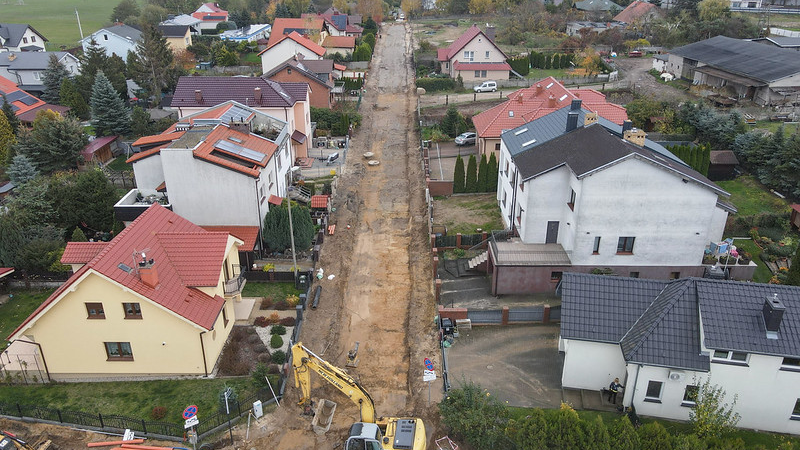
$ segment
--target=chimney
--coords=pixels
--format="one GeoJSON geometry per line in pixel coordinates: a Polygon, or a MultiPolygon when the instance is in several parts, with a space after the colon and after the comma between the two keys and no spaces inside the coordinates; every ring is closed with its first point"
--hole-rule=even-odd
{"type": "Polygon", "coordinates": [[[762,310],[762,312],[767,334],[767,338],[772,339],[777,339],[777,334],[779,330],[783,315],[785,311],[785,307],[781,300],[778,297],[777,293],[773,293],[772,296],[766,297],[762,310]]]}
{"type": "Polygon", "coordinates": [[[631,130],[633,127],[632,121],[628,120],[626,120],[623,122],[622,129],[623,133],[626,131],[631,130]]]}
{"type": "Polygon", "coordinates": [[[598,120],[598,114],[595,112],[591,112],[593,113],[588,113],[585,115],[584,126],[585,127],[593,124],[597,122],[598,120]]]}
{"type": "Polygon", "coordinates": [[[231,119],[228,124],[229,128],[236,131],[246,134],[246,135],[250,133],[250,122],[245,122],[241,117],[238,122],[231,119]]]}
{"type": "Polygon", "coordinates": [[[259,87],[255,87],[254,90],[254,99],[257,104],[260,104],[262,99],[262,95],[261,88],[259,87]]]}
{"type": "Polygon", "coordinates": [[[150,259],[148,260],[145,253],[141,253],[141,260],[139,263],[138,271],[141,281],[146,285],[154,289],[159,283],[158,272],[154,266],[154,260],[150,259]]]}
{"type": "Polygon", "coordinates": [[[494,26],[488,26],[487,25],[485,34],[489,41],[494,42],[496,35],[496,31],[494,26]]]}
{"type": "Polygon", "coordinates": [[[645,143],[646,133],[642,130],[635,128],[633,128],[624,132],[623,133],[623,139],[640,147],[643,147],[645,143]]]}
{"type": "Polygon", "coordinates": [[[524,99],[523,100],[523,96],[522,92],[520,92],[517,97],[517,102],[520,104],[522,104],[524,99]]]}
{"type": "Polygon", "coordinates": [[[554,108],[556,107],[558,102],[556,98],[551,94],[548,99],[548,107],[550,108],[554,108]]]}
{"type": "Polygon", "coordinates": [[[567,133],[576,129],[578,121],[579,115],[579,111],[570,110],[567,117],[566,131],[567,133]]]}
{"type": "Polygon", "coordinates": [[[571,111],[579,111],[581,108],[582,100],[580,99],[573,99],[571,102],[570,112],[571,111]]]}
{"type": "Polygon", "coordinates": [[[543,92],[543,87],[540,83],[536,85],[536,93],[537,95],[543,92]]]}
{"type": "Polygon", "coordinates": [[[197,89],[195,91],[195,98],[196,102],[201,103],[202,103],[203,100],[202,91],[203,90],[197,89]]]}

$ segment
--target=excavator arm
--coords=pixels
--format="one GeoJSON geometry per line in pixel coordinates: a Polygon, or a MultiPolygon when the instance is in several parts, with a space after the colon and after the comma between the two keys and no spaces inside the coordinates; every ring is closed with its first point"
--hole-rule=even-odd
{"type": "Polygon", "coordinates": [[[352,377],[343,370],[325,361],[303,346],[301,341],[292,346],[292,362],[295,378],[295,387],[301,388],[302,397],[298,404],[303,405],[310,400],[310,371],[314,371],[327,381],[338,389],[360,407],[361,422],[376,423],[376,419],[374,402],[369,393],[352,377]]]}

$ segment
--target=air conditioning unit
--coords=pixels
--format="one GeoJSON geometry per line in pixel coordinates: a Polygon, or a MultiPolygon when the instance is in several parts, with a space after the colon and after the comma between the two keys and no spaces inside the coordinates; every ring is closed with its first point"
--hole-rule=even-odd
{"type": "Polygon", "coordinates": [[[669,375],[669,379],[672,381],[682,381],[685,377],[685,373],[681,371],[670,371],[669,375]]]}

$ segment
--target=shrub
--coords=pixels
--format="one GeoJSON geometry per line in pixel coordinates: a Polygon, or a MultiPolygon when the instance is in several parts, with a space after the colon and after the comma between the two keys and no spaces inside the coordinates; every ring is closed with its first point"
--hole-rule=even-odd
{"type": "Polygon", "coordinates": [[[281,319],[280,318],[279,324],[285,326],[294,326],[297,320],[293,317],[285,317],[281,319]]]}
{"type": "Polygon", "coordinates": [[[280,335],[282,336],[286,334],[286,328],[282,325],[273,325],[271,329],[270,330],[270,334],[273,335],[280,335]]]}
{"type": "Polygon", "coordinates": [[[258,362],[261,363],[267,363],[271,361],[271,355],[267,352],[263,353],[260,353],[257,358],[258,362]]]}
{"type": "Polygon", "coordinates": [[[711,255],[704,255],[702,262],[702,264],[708,265],[712,265],[716,263],[717,262],[717,258],[715,256],[711,255]]]}
{"type": "Polygon", "coordinates": [[[268,373],[273,374],[279,374],[280,372],[280,366],[277,364],[270,364],[268,367],[268,373]]]}
{"type": "Polygon", "coordinates": [[[266,378],[267,374],[269,373],[267,364],[259,362],[256,367],[251,374],[252,380],[254,385],[261,387],[267,387],[266,378]]]}
{"type": "Polygon", "coordinates": [[[787,245],[783,245],[780,243],[773,243],[769,245],[765,250],[768,254],[776,256],[780,258],[783,257],[788,257],[793,256],[794,250],[791,246],[787,245]]]}
{"type": "Polygon", "coordinates": [[[268,323],[268,325],[272,325],[278,323],[280,319],[280,317],[278,313],[272,313],[269,317],[267,321],[268,323]]]}
{"type": "Polygon", "coordinates": [[[253,350],[257,353],[262,353],[267,352],[267,347],[262,343],[258,343],[253,346],[253,350]]]}
{"type": "MultiPolygon", "coordinates": [[[[280,350],[278,350],[272,353],[272,362],[279,365],[285,363],[286,359],[286,353],[280,350]]],[[[280,338],[279,336],[276,337],[280,338]]]]}
{"type": "Polygon", "coordinates": [[[423,88],[428,92],[444,91],[449,90],[453,90],[457,87],[454,79],[450,78],[421,78],[416,80],[417,87],[423,88]]]}
{"type": "Polygon", "coordinates": [[[262,298],[262,300],[260,304],[260,310],[266,310],[271,308],[273,304],[274,300],[271,296],[267,297],[262,298]]]}
{"type": "Polygon", "coordinates": [[[291,307],[293,308],[297,305],[299,304],[299,296],[294,294],[289,294],[291,295],[287,295],[286,299],[285,299],[287,304],[291,307]]]}
{"type": "Polygon", "coordinates": [[[167,411],[166,407],[161,406],[157,406],[152,409],[152,410],[150,415],[153,420],[159,420],[163,419],[166,415],[167,411]]]}
{"type": "Polygon", "coordinates": [[[261,341],[261,338],[256,334],[251,334],[250,336],[249,334],[248,341],[249,343],[253,344],[257,343],[261,341]]]}
{"type": "Polygon", "coordinates": [[[269,272],[270,270],[274,270],[275,266],[273,263],[268,263],[264,265],[262,269],[265,272],[269,272]]]}
{"type": "Polygon", "coordinates": [[[284,300],[280,300],[275,303],[274,308],[278,310],[285,310],[293,308],[294,307],[290,307],[290,306],[285,299],[284,300]]]}
{"type": "Polygon", "coordinates": [[[281,348],[283,345],[283,340],[281,336],[279,335],[272,335],[270,341],[270,347],[275,348],[281,348]]]}
{"type": "Polygon", "coordinates": [[[268,325],[268,320],[266,317],[262,316],[258,316],[254,321],[254,325],[260,327],[264,327],[268,325]]]}
{"type": "Polygon", "coordinates": [[[248,334],[246,330],[246,327],[237,326],[235,327],[234,327],[231,333],[231,340],[234,341],[241,341],[245,340],[248,336],[248,334]]]}

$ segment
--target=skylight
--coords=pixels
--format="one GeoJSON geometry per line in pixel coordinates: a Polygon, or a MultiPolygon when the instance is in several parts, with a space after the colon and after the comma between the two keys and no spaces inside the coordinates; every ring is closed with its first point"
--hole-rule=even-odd
{"type": "Polygon", "coordinates": [[[554,83],[552,82],[550,83],[546,86],[546,89],[549,89],[554,83]]]}
{"type": "Polygon", "coordinates": [[[513,110],[509,110],[508,114],[510,118],[511,117],[514,117],[514,112],[513,110]]]}
{"type": "Polygon", "coordinates": [[[536,139],[532,139],[522,144],[522,146],[523,148],[531,145],[537,142],[536,139]]]}
{"type": "Polygon", "coordinates": [[[559,98],[559,102],[560,102],[567,98],[567,96],[569,95],[565,94],[559,98]]]}
{"type": "Polygon", "coordinates": [[[528,131],[528,127],[521,129],[514,132],[514,135],[517,136],[528,131]]]}
{"type": "Polygon", "coordinates": [[[243,141],[241,139],[231,136],[226,139],[229,139],[231,141],[238,143],[242,143],[243,141]]]}

